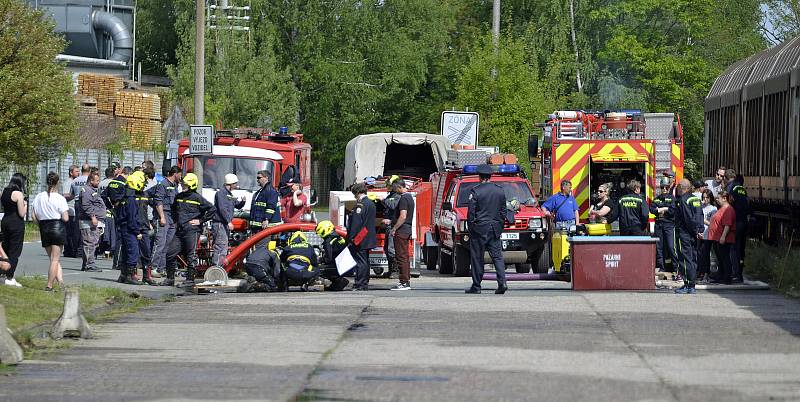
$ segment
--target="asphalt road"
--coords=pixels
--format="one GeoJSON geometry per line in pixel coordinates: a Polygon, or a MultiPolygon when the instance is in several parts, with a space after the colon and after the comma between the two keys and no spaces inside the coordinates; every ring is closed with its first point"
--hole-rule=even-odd
{"type": "Polygon", "coordinates": [[[494,284],[486,283],[484,295],[464,295],[467,278],[442,277],[424,270],[422,278],[413,281],[414,291],[389,292],[390,280],[373,280],[370,292],[245,294],[222,294],[182,297],[95,328],[97,339],[76,341],[73,348],[37,361],[23,362],[14,375],[0,377],[0,400],[39,401],[293,400],[300,401],[734,401],[800,400],[800,303],[768,291],[708,292],[681,296],[665,291],[643,292],[573,292],[562,282],[512,282],[509,294],[493,295],[494,284]]]}

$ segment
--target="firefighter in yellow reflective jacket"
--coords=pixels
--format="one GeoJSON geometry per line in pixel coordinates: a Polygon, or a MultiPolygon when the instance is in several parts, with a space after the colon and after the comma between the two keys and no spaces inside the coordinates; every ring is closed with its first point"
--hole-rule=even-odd
{"type": "Polygon", "coordinates": [[[296,231],[290,237],[286,246],[281,253],[282,270],[282,279],[284,286],[284,290],[288,288],[289,281],[299,283],[305,291],[309,284],[313,284],[319,278],[319,265],[316,253],[313,248],[309,243],[306,236],[301,231],[296,231]]]}

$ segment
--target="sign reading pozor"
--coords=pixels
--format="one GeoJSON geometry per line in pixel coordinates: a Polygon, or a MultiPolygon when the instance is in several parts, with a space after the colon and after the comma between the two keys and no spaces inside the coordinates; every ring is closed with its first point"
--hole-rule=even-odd
{"type": "Polygon", "coordinates": [[[190,125],[189,147],[189,151],[191,155],[211,154],[213,151],[213,145],[214,133],[213,126],[209,125],[190,125]]]}

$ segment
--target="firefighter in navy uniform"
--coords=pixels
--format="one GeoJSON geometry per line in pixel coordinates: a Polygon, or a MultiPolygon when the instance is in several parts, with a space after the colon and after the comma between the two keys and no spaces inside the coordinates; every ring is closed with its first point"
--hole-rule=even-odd
{"type": "Polygon", "coordinates": [[[116,202],[115,214],[115,224],[121,240],[121,254],[119,258],[120,270],[120,275],[117,282],[123,283],[139,285],[136,273],[139,256],[139,248],[137,236],[140,236],[140,225],[139,212],[136,201],[136,191],[143,189],[145,181],[143,174],[132,174],[127,177],[126,182],[127,182],[123,197],[116,202]]]}
{"type": "MultiPolygon", "coordinates": [[[[181,286],[188,287],[193,286],[196,273],[197,259],[196,249],[199,235],[202,230],[203,223],[212,219],[215,212],[215,207],[207,201],[196,191],[198,187],[198,177],[193,173],[187,173],[182,180],[185,190],[177,194],[171,209],[176,227],[176,234],[172,241],[180,244],[180,252],[187,263],[186,281],[181,286]]],[[[175,267],[167,270],[167,278],[164,285],[174,285],[175,267]]]]}
{"type": "Polygon", "coordinates": [[[677,240],[676,244],[679,272],[684,278],[684,286],[675,290],[676,293],[685,294],[695,294],[697,259],[696,241],[702,234],[704,230],[701,200],[696,196],[692,194],[692,186],[689,180],[684,179],[679,182],[676,192],[675,227],[677,240]]]}
{"type": "Polygon", "coordinates": [[[337,268],[335,259],[347,246],[347,241],[336,232],[334,224],[330,220],[325,220],[318,223],[315,230],[322,240],[321,269],[323,277],[330,280],[331,284],[326,290],[338,291],[342,290],[349,284],[349,280],[340,276],[337,268]]]}
{"type": "Polygon", "coordinates": [[[351,191],[356,198],[357,202],[354,208],[348,218],[347,225],[347,235],[353,257],[356,261],[354,291],[364,291],[368,290],[370,271],[370,266],[368,252],[377,246],[377,240],[375,227],[376,213],[376,208],[374,203],[367,195],[367,187],[365,183],[360,182],[355,184],[351,187],[351,191]]]}
{"type": "Polygon", "coordinates": [[[249,225],[252,233],[256,233],[270,226],[273,226],[281,223],[280,210],[280,200],[279,193],[274,189],[270,183],[270,175],[269,171],[264,170],[257,172],[257,180],[261,188],[253,195],[251,204],[249,225]]]}
{"type": "Polygon", "coordinates": [[[675,198],[672,193],[669,178],[663,177],[661,184],[661,192],[652,202],[650,208],[650,212],[656,216],[655,225],[655,235],[659,240],[656,246],[656,266],[660,272],[665,272],[665,258],[670,258],[674,270],[677,265],[677,257],[675,253],[675,225],[674,221],[675,209],[675,198]]]}
{"type": "Polygon", "coordinates": [[[629,193],[619,199],[619,216],[618,220],[619,224],[620,235],[625,236],[647,236],[646,229],[648,224],[649,208],[644,197],[640,195],[641,183],[637,180],[631,180],[627,186],[629,193]]]}
{"type": "Polygon", "coordinates": [[[727,183],[726,188],[730,198],[732,199],[731,206],[735,209],[736,217],[735,250],[739,262],[738,267],[733,268],[737,271],[732,273],[732,283],[743,283],[742,269],[745,261],[746,241],[748,233],[748,217],[751,213],[748,195],[746,189],[744,188],[741,176],[737,175],[735,169],[727,169],[725,174],[727,183]]]}
{"type": "MultiPolygon", "coordinates": [[[[107,206],[107,211],[111,211],[116,212],[117,207],[125,196],[127,185],[127,178],[129,173],[121,168],[117,168],[114,172],[118,175],[111,180],[102,194],[107,206]]],[[[111,217],[114,222],[114,248],[111,250],[112,254],[112,269],[116,269],[121,270],[119,261],[124,258],[120,255],[122,248],[121,231],[116,225],[116,217],[112,215],[111,217]]]]}
{"type": "Polygon", "coordinates": [[[385,240],[384,241],[384,252],[387,257],[388,269],[391,276],[398,271],[395,261],[394,237],[391,232],[397,208],[401,195],[393,190],[393,184],[401,178],[397,175],[393,175],[386,181],[386,185],[389,190],[388,194],[381,202],[384,209],[383,218],[385,240]]]}
{"type": "MultiPolygon", "coordinates": [[[[157,285],[152,276],[152,238],[154,233],[154,229],[148,213],[151,206],[151,199],[144,190],[144,186],[136,189],[135,198],[138,210],[139,232],[137,236],[139,252],[139,258],[142,268],[142,282],[151,285],[157,285]]],[[[143,172],[136,172],[132,175],[146,177],[143,172]]]]}
{"type": "Polygon", "coordinates": [[[248,256],[245,262],[245,269],[248,275],[248,282],[250,283],[249,292],[272,292],[277,290],[276,280],[280,275],[281,266],[279,258],[275,252],[269,249],[269,239],[262,239],[255,247],[248,256]]]}
{"type": "Polygon", "coordinates": [[[316,253],[303,232],[299,231],[295,231],[290,237],[287,245],[283,249],[280,257],[281,263],[281,280],[283,289],[288,289],[289,281],[299,282],[304,291],[308,289],[308,285],[312,284],[318,279],[320,272],[319,263],[316,253]]]}
{"type": "Polygon", "coordinates": [[[489,182],[493,172],[490,165],[478,165],[477,171],[481,183],[471,189],[469,197],[468,212],[468,220],[472,281],[472,286],[464,293],[481,293],[481,283],[484,272],[483,256],[485,250],[487,250],[495,266],[498,287],[495,294],[503,294],[507,291],[507,287],[501,240],[506,214],[506,197],[502,187],[498,184],[489,182]]]}

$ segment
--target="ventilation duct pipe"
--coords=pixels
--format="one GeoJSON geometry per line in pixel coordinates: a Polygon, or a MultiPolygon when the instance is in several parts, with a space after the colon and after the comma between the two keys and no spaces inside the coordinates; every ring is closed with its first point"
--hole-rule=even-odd
{"type": "Polygon", "coordinates": [[[93,11],[92,16],[92,25],[94,29],[100,30],[109,34],[113,41],[113,52],[109,58],[110,60],[119,61],[126,63],[130,61],[133,50],[133,39],[131,33],[122,20],[112,14],[101,11],[93,11]]]}

